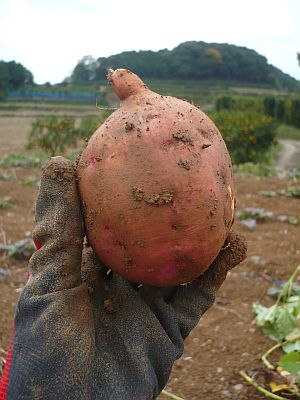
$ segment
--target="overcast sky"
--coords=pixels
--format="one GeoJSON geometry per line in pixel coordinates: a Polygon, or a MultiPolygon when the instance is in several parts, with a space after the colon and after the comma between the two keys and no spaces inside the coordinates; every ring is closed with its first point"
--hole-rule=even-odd
{"type": "Polygon", "coordinates": [[[71,73],[80,58],[86,55],[91,55],[95,57],[107,56],[127,50],[157,50],[165,48],[172,49],[182,42],[191,40],[234,44],[248,47],[265,56],[269,62],[294,77],[300,80],[300,70],[296,55],[300,50],[300,0],[151,0],[29,0],[0,0],[0,59],[7,61],[14,60],[21,63],[32,72],[37,83],[43,83],[47,81],[54,83],[60,82],[71,73]]]}

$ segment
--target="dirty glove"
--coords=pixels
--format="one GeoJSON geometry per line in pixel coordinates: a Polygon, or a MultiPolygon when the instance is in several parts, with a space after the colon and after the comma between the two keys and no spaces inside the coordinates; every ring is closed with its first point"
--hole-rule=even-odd
{"type": "Polygon", "coordinates": [[[30,277],[17,306],[15,321],[15,331],[10,368],[6,370],[7,386],[5,390],[7,400],[64,399],[73,400],[141,400],[155,399],[167,383],[174,361],[182,355],[184,340],[206,310],[213,304],[216,293],[226,277],[227,272],[245,258],[246,250],[245,241],[237,234],[231,234],[227,246],[207,271],[199,278],[190,284],[173,288],[139,287],[125,280],[116,273],[111,273],[95,256],[90,247],[83,245],[84,231],[74,169],[72,163],[60,157],[56,157],[48,162],[43,168],[40,191],[36,206],[36,226],[33,237],[39,248],[29,261],[30,277]]]}

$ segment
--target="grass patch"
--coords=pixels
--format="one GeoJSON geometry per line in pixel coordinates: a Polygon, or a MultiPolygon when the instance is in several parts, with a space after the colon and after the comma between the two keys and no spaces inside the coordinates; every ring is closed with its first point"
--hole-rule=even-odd
{"type": "Polygon", "coordinates": [[[276,171],[275,168],[269,166],[271,165],[257,163],[247,162],[249,163],[238,164],[240,165],[234,165],[234,171],[236,175],[245,176],[267,177],[276,175],[276,171]]]}
{"type": "Polygon", "coordinates": [[[247,177],[255,177],[259,179],[267,177],[275,177],[281,179],[292,179],[296,181],[300,178],[300,169],[293,169],[293,171],[285,170],[266,163],[253,163],[249,162],[233,166],[234,172],[236,176],[247,177]]]}
{"type": "Polygon", "coordinates": [[[300,140],[300,129],[298,128],[287,125],[282,124],[277,127],[277,136],[279,139],[283,139],[300,140]]]}

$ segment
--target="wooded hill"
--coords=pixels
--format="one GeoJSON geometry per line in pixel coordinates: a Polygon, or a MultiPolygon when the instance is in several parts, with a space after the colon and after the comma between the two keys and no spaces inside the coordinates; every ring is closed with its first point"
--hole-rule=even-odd
{"type": "Polygon", "coordinates": [[[94,59],[88,56],[83,58],[76,66],[70,78],[73,83],[78,84],[105,80],[108,68],[128,68],[144,78],[184,80],[224,80],[272,86],[280,89],[284,88],[292,90],[299,85],[298,81],[267,62],[265,57],[250,49],[230,44],[210,43],[190,41],[179,45],[172,50],[165,49],[157,51],[128,51],[108,57],[101,57],[94,59]]]}

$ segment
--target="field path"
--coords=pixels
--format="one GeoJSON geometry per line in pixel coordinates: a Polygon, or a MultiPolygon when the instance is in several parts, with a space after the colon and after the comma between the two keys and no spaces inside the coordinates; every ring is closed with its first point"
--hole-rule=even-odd
{"type": "Polygon", "coordinates": [[[292,140],[279,140],[279,143],[283,146],[282,150],[279,155],[276,164],[277,166],[283,169],[288,169],[300,167],[300,141],[292,140]]]}

